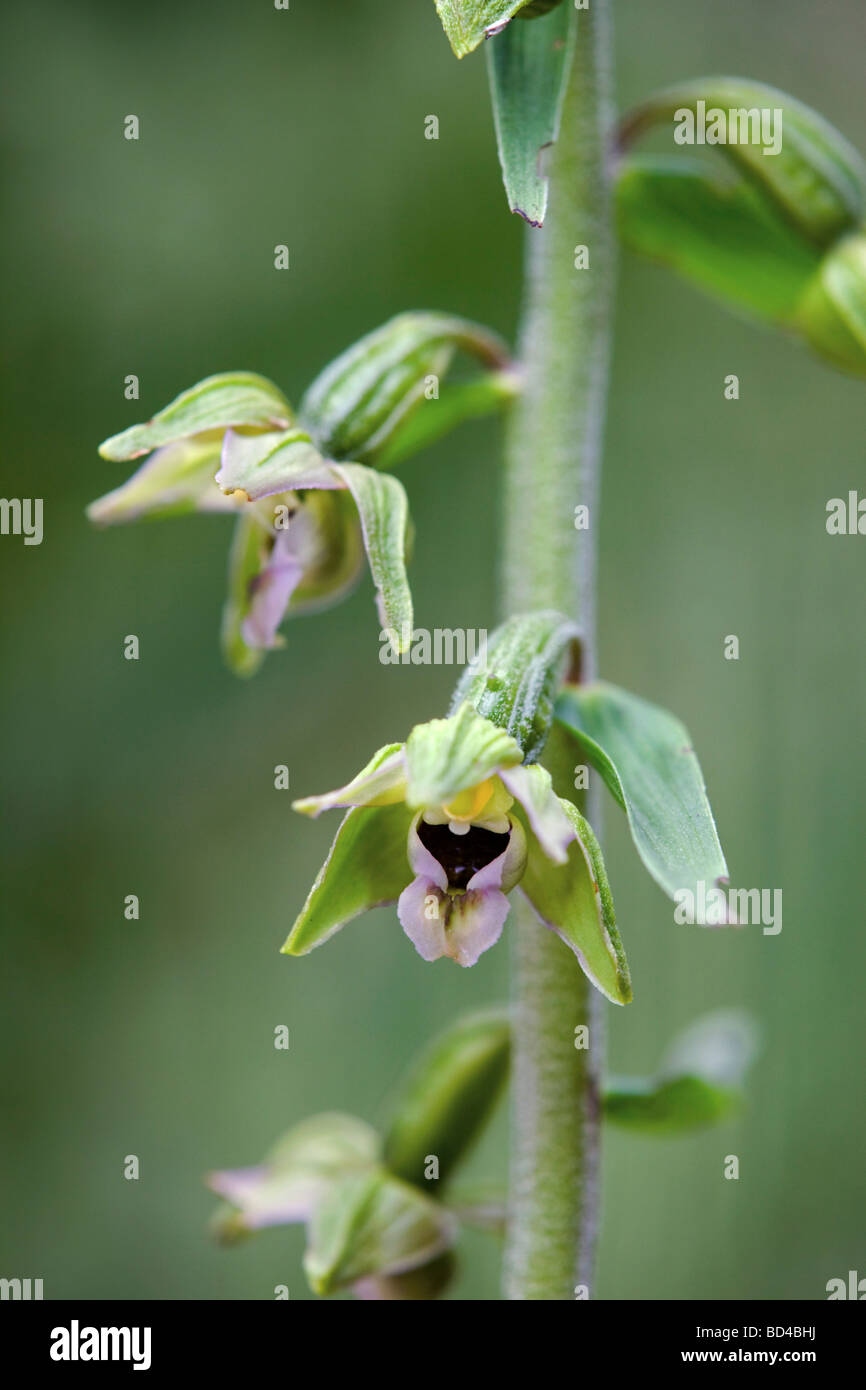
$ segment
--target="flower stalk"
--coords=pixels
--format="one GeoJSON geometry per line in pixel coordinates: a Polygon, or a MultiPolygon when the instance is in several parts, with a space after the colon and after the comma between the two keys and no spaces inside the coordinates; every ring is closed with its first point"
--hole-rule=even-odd
{"type": "MultiPolygon", "coordinates": [[[[562,110],[559,139],[549,152],[549,214],[542,229],[529,229],[525,297],[520,346],[525,386],[512,411],[506,447],[505,522],[502,606],[506,614],[551,606],[576,619],[582,632],[582,678],[595,674],[595,584],[601,442],[608,371],[614,267],[610,206],[608,150],[612,128],[610,0],[596,0],[579,18],[578,37],[562,110]],[[588,249],[588,268],[576,269],[577,247],[588,249]],[[587,507],[588,526],[577,530],[577,507],[587,507]]],[[[599,1092],[603,1050],[602,1001],[567,948],[521,905],[516,910],[513,958],[514,1051],[510,1211],[504,1294],[509,1299],[572,1299],[591,1287],[598,1210],[599,1092]],[[589,1025],[589,1049],[575,1047],[575,1028],[589,1025]]],[[[591,804],[588,816],[597,827],[600,808],[591,804]]]]}

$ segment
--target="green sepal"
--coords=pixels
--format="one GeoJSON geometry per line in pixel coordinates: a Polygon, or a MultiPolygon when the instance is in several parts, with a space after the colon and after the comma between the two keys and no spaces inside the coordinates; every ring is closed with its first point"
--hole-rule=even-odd
{"type": "Polygon", "coordinates": [[[699,100],[705,103],[705,111],[715,108],[725,111],[782,111],[781,148],[777,154],[764,154],[765,145],[749,141],[706,146],[728,158],[766,198],[773,202],[806,239],[823,249],[862,222],[866,211],[866,169],[857,151],[823,118],[807,106],[773,87],[743,79],[716,76],[697,79],[656,93],[627,116],[621,127],[621,143],[626,144],[649,128],[661,124],[673,125],[677,111],[696,112],[699,100]]]}
{"type": "Polygon", "coordinates": [[[577,741],[582,754],[601,775],[612,794],[626,812],[633,840],[646,869],[671,899],[682,889],[695,893],[699,882],[712,886],[727,878],[727,869],[699,765],[686,729],[671,713],[612,685],[598,683],[565,689],[556,701],[556,717],[577,741]]]}
{"type": "Polygon", "coordinates": [[[839,368],[862,375],[866,374],[866,234],[859,232],[844,239],[827,253],[804,296],[798,311],[798,324],[812,347],[839,368]]]}
{"type": "Polygon", "coordinates": [[[751,1019],[737,1011],[719,1011],[697,1020],[676,1039],[656,1077],[644,1080],[611,1079],[603,1103],[605,1117],[613,1123],[649,1134],[667,1134],[693,1131],[722,1122],[737,1112],[741,1106],[743,1077],[756,1052],[756,1034],[751,1019]]]}
{"type": "Polygon", "coordinates": [[[519,886],[544,924],[555,932],[576,955],[584,972],[594,985],[613,1003],[626,1004],[632,1000],[631,982],[625,954],[616,924],[611,893],[598,841],[587,821],[571,802],[560,798],[560,805],[571,822],[575,834],[564,865],[552,865],[535,837],[522,809],[515,812],[524,820],[528,848],[527,865],[519,886]]]}
{"type": "Polygon", "coordinates": [[[431,312],[403,313],[364,337],[324,369],[308,389],[299,407],[299,417],[325,456],[338,461],[378,462],[417,410],[437,403],[425,400],[426,379],[444,377],[457,350],[464,351],[492,370],[502,370],[509,362],[506,346],[490,331],[460,318],[431,312]]]}
{"type": "Polygon", "coordinates": [[[406,1273],[430,1263],[453,1245],[456,1234],[456,1219],[446,1209],[411,1186],[382,1170],[335,1181],[314,1211],[308,1229],[308,1243],[303,1266],[312,1289],[321,1297],[365,1279],[406,1273]]]}
{"type": "Polygon", "coordinates": [[[760,195],[750,183],[733,175],[720,161],[715,167],[683,157],[638,156],[622,161],[617,175],[616,202],[619,233],[626,247],[673,269],[710,294],[753,315],[784,325],[793,323],[801,299],[820,262],[819,249],[801,237],[775,205],[760,195]]]}
{"type": "Polygon", "coordinates": [[[390,469],[436,442],[462,423],[500,413],[517,398],[521,388],[521,380],[516,370],[497,370],[466,380],[444,382],[438,399],[423,400],[417,409],[413,410],[377,456],[377,467],[390,469]]]}
{"type": "Polygon", "coordinates": [[[409,539],[409,517],[408,502],[404,488],[396,478],[359,464],[348,463],[334,465],[333,470],[346,484],[357,506],[367,555],[376,591],[380,619],[395,652],[402,653],[411,646],[414,623],[412,598],[406,571],[406,555],[409,539]]]}
{"type": "Polygon", "coordinates": [[[478,1138],[500,1096],[508,1071],[510,1051],[510,1027],[507,1012],[490,1011],[462,1018],[439,1035],[416,1061],[392,1105],[392,1117],[385,1136],[384,1161],[392,1173],[427,1190],[436,1190],[436,1183],[425,1179],[426,1160],[432,1155],[438,1159],[439,1184],[449,1182],[457,1165],[478,1138]]]}
{"type": "Polygon", "coordinates": [[[414,727],[406,743],[406,801],[411,808],[440,806],[451,802],[461,791],[474,786],[495,775],[500,769],[519,765],[523,759],[520,746],[511,736],[478,714],[471,704],[464,704],[446,719],[436,719],[414,727]]]}
{"type": "Polygon", "coordinates": [[[538,228],[544,221],[548,198],[548,181],[540,166],[545,150],[557,140],[563,99],[571,66],[577,25],[573,6],[562,4],[541,24],[511,24],[487,46],[488,72],[500,163],[510,209],[538,228]]]}
{"type": "Polygon", "coordinates": [[[364,806],[351,809],[343,819],[328,856],[282,949],[284,954],[303,955],[320,945],[355,917],[373,908],[395,902],[412,877],[407,856],[407,839],[412,813],[403,803],[389,806],[364,806]]]}
{"type": "Polygon", "coordinates": [[[123,461],[138,457],[175,440],[192,436],[209,430],[243,426],[275,429],[288,427],[293,418],[290,405],[276,386],[266,378],[252,373],[236,372],[210,376],[181,394],[149,421],[132,427],[104,441],[98,451],[104,459],[123,461]]]}
{"type": "Polygon", "coordinates": [[[536,762],[546,742],[553,716],[553,702],[569,663],[575,668],[579,657],[579,631],[573,623],[553,610],[512,617],[491,635],[482,669],[470,665],[464,671],[455,689],[451,707],[452,713],[467,701],[482,715],[517,740],[526,762],[536,762]]]}

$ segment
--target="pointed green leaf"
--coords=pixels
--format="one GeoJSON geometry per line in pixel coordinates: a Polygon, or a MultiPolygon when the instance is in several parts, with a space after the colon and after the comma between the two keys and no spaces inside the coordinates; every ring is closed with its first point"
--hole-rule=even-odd
{"type": "Polygon", "coordinates": [[[572,58],[576,29],[576,16],[572,5],[560,4],[542,22],[511,24],[487,47],[488,68],[499,156],[510,209],[538,228],[544,222],[549,184],[541,166],[547,147],[557,140],[562,103],[572,58]]]}
{"type": "Polygon", "coordinates": [[[341,484],[328,467],[304,430],[294,428],[289,430],[253,435],[241,435],[230,431],[226,436],[222,454],[222,463],[215,482],[226,494],[240,493],[249,501],[305,488],[338,488],[341,484]]]}
{"type": "Polygon", "coordinates": [[[431,403],[424,400],[429,377],[444,377],[458,348],[498,371],[508,365],[508,352],[501,340],[484,328],[453,316],[426,312],[403,313],[363,338],[324,369],[305,394],[298,415],[326,457],[365,463],[377,461],[416,410],[431,403]]]}
{"type": "Polygon", "coordinates": [[[627,117],[621,128],[621,140],[625,144],[651,126],[666,123],[674,133],[675,125],[686,134],[689,115],[697,118],[701,109],[709,122],[711,111],[724,111],[726,142],[714,146],[740,169],[767,198],[774,202],[804,237],[823,248],[862,222],[866,208],[866,169],[857,151],[821,116],[787,94],[763,84],[742,79],[715,76],[697,79],[656,94],[627,117]],[[732,131],[730,113],[734,113],[736,139],[729,140],[732,131]],[[762,125],[762,113],[768,113],[766,129],[762,125]]]}
{"type": "Polygon", "coordinates": [[[398,1274],[421,1267],[438,1257],[454,1243],[457,1224],[452,1214],[418,1190],[381,1171],[368,1175],[338,1180],[316,1208],[308,1230],[308,1244],[303,1266],[313,1290],[321,1296],[370,1277],[398,1274]]]}
{"type": "Polygon", "coordinates": [[[499,32],[522,8],[526,7],[528,0],[436,0],[436,8],[453,50],[457,57],[461,58],[476,49],[485,39],[499,32]]]}
{"type": "Polygon", "coordinates": [[[615,798],[626,811],[634,844],[649,873],[671,898],[681,889],[696,893],[698,882],[711,887],[728,875],[700,768],[686,729],[673,715],[615,686],[599,683],[565,690],[556,702],[556,717],[576,738],[583,754],[602,776],[615,798]]]}
{"type": "Polygon", "coordinates": [[[525,761],[534,762],[539,757],[547,738],[553,716],[553,700],[569,664],[574,667],[578,661],[579,633],[575,625],[553,610],[512,617],[495,631],[489,639],[483,661],[465,669],[455,689],[451,707],[452,714],[465,702],[472,704],[480,714],[513,736],[522,748],[525,761]]]}
{"type": "Polygon", "coordinates": [[[440,1183],[449,1181],[457,1165],[478,1138],[501,1094],[509,1066],[510,1028],[507,1012],[491,1011],[459,1019],[435,1039],[413,1066],[392,1106],[392,1119],[386,1134],[384,1154],[386,1166],[396,1175],[429,1191],[436,1186],[425,1178],[426,1161],[431,1154],[438,1158],[440,1183]]]}
{"type": "Polygon", "coordinates": [[[798,316],[799,324],[814,349],[831,360],[835,366],[862,375],[866,374],[866,235],[859,233],[843,240],[826,255],[801,304],[798,316]]]}
{"type": "Polygon", "coordinates": [[[211,432],[194,439],[178,441],[155,451],[125,483],[91,504],[87,509],[88,518],[97,525],[109,525],[146,519],[157,519],[196,512],[231,513],[237,511],[240,499],[230,499],[223,495],[214,479],[219,465],[221,433],[211,432]]]}
{"type": "Polygon", "coordinates": [[[221,631],[221,646],[225,662],[235,674],[242,677],[252,676],[259,668],[265,656],[264,649],[249,648],[242,635],[242,625],[250,610],[252,582],[261,570],[268,544],[268,535],[260,520],[251,509],[246,509],[238,518],[230,552],[228,578],[228,592],[223,611],[221,631]]]}
{"type": "Polygon", "coordinates": [[[529,850],[526,869],[519,886],[544,924],[553,930],[576,955],[584,972],[595,986],[613,1003],[626,1004],[632,1000],[631,982],[625,954],[617,928],[610,889],[598,841],[587,821],[572,803],[561,799],[560,804],[571,822],[575,836],[570,847],[566,864],[556,865],[544,854],[523,813],[529,850]]]}
{"type": "Polygon", "coordinates": [[[604,1114],[612,1122],[648,1133],[664,1134],[696,1130],[726,1120],[741,1105],[743,1077],[756,1052],[756,1031],[750,1018],[741,1012],[732,1010],[712,1013],[696,1021],[677,1038],[656,1078],[646,1080],[612,1079],[604,1098],[604,1114]]]}
{"type": "Polygon", "coordinates": [[[463,790],[475,786],[496,774],[501,768],[519,765],[522,760],[521,749],[515,740],[488,720],[480,716],[470,704],[464,704],[446,719],[437,719],[414,727],[406,744],[407,802],[413,808],[440,806],[449,803],[463,790]]]}
{"type": "Polygon", "coordinates": [[[517,372],[502,370],[458,382],[447,381],[442,385],[440,397],[425,398],[397,429],[388,443],[377,456],[377,466],[390,469],[436,442],[462,423],[498,413],[516,399],[520,391],[520,378],[517,372]]]}
{"type": "Polygon", "coordinates": [[[639,157],[622,161],[615,186],[620,236],[628,248],[674,269],[708,293],[760,317],[785,324],[793,321],[801,298],[820,262],[820,251],[798,233],[780,211],[743,179],[731,175],[721,163],[714,167],[682,158],[639,157]]]}
{"type": "Polygon", "coordinates": [[[250,373],[236,372],[211,376],[181,394],[147,423],[134,426],[105,441],[99,451],[103,458],[122,461],[134,458],[175,440],[230,426],[287,427],[293,419],[291,408],[278,388],[266,378],[250,373]]]}
{"type": "Polygon", "coordinates": [[[350,809],[342,822],[328,856],[282,949],[285,954],[303,955],[320,945],[352,919],[371,908],[395,902],[412,877],[407,856],[407,839],[412,813],[404,804],[350,809]]]}
{"type": "Polygon", "coordinates": [[[404,801],[406,779],[403,744],[393,743],[384,746],[377,751],[365,767],[346,785],[332,792],[295,801],[292,806],[296,811],[316,817],[326,810],[342,807],[386,805],[404,801]]]}
{"type": "Polygon", "coordinates": [[[405,491],[396,478],[361,465],[348,463],[333,466],[333,472],[345,482],[357,506],[366,550],[377,595],[377,604],[382,627],[389,633],[393,649],[400,654],[411,645],[414,624],[412,598],[406,571],[406,555],[409,527],[408,502],[405,491]]]}

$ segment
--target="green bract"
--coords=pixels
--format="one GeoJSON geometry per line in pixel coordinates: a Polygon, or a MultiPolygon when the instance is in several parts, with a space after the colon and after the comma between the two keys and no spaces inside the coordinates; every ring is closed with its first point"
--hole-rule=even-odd
{"type": "Polygon", "coordinates": [[[414,620],[405,562],[411,532],[406,494],[397,479],[365,466],[374,460],[393,464],[467,418],[497,409],[513,397],[518,383],[502,341],[479,326],[443,314],[413,313],[399,316],[363,339],[322,373],[306,394],[297,419],[281,391],[265,378],[249,373],[228,373],[208,378],[182,394],[150,420],[106,441],[99,450],[105,459],[124,460],[150,455],[125,484],[91,505],[88,515],[102,525],[195,512],[233,513],[238,515],[222,629],[223,650],[231,669],[246,676],[256,670],[266,650],[282,644],[277,631],[286,614],[318,609],[341,598],[354,584],[366,553],[376,592],[380,622],[398,653],[411,641],[414,620]],[[458,349],[482,364],[483,372],[440,396],[439,387],[458,349]]]}
{"type": "Polygon", "coordinates": [[[672,899],[681,890],[696,893],[699,881],[710,887],[727,878],[727,870],[698,762],[685,727],[671,714],[612,685],[597,683],[563,690],[556,702],[556,717],[576,740],[581,754],[595,767],[626,814],[634,843],[649,873],[672,899]]]}
{"type": "Polygon", "coordinates": [[[437,1158],[439,1182],[445,1184],[477,1139],[501,1093],[508,1072],[510,1049],[510,1027],[506,1012],[489,1012],[462,1019],[432,1042],[410,1072],[392,1106],[392,1119],[385,1138],[384,1155],[390,1170],[407,1181],[422,1185],[430,1154],[437,1158]]]}
{"type": "Polygon", "coordinates": [[[554,12],[540,24],[510,24],[487,48],[490,84],[499,155],[510,208],[533,226],[542,226],[546,212],[548,187],[541,165],[545,150],[558,136],[561,107],[576,34],[576,16],[572,5],[557,5],[554,12]]]}
{"type": "Polygon", "coordinates": [[[513,617],[497,628],[488,643],[483,667],[468,666],[457,685],[452,702],[452,713],[464,702],[470,703],[482,715],[514,737],[521,749],[524,760],[531,763],[539,757],[548,737],[553,716],[553,701],[564,677],[577,675],[580,661],[579,628],[554,609],[513,617]]]}
{"type": "Polygon", "coordinates": [[[712,1013],[696,1021],[675,1040],[655,1077],[643,1080],[612,1078],[605,1091],[604,1112],[607,1119],[619,1125],[645,1133],[660,1135],[697,1130],[722,1121],[734,1114],[741,1104],[743,1077],[755,1054],[757,1043],[755,1028],[748,1016],[732,1010],[712,1013]]]}
{"type": "Polygon", "coordinates": [[[471,52],[485,40],[502,31],[511,19],[521,14],[527,18],[539,17],[561,4],[564,0],[436,0],[436,8],[453,50],[459,58],[471,52]]]}
{"type": "Polygon", "coordinates": [[[620,130],[624,145],[654,125],[664,124],[688,137],[688,122],[694,122],[695,143],[712,145],[717,151],[715,162],[697,163],[693,156],[624,158],[617,180],[617,212],[622,239],[634,250],[669,265],[726,302],[802,335],[815,350],[843,369],[866,375],[866,336],[861,307],[866,297],[866,261],[863,226],[866,209],[866,165],[845,139],[815,112],[774,88],[729,78],[705,78],[658,94],[628,116],[620,130]],[[766,143],[771,124],[778,134],[777,149],[766,143]]]}

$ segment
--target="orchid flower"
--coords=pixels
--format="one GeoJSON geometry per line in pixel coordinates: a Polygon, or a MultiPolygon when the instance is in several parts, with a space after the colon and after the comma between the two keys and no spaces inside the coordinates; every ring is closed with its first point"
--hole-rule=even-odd
{"type": "Polygon", "coordinates": [[[407,498],[401,483],[372,464],[390,465],[430,442],[462,419],[498,408],[515,393],[504,346],[484,329],[444,314],[403,314],[367,336],[328,366],[310,386],[296,415],[279,389],[266,378],[246,372],[210,376],[179,396],[149,421],[108,439],[99,450],[105,459],[126,461],[147,456],[132,478],[89,506],[88,517],[100,526],[194,512],[236,515],[222,642],[228,663],[241,675],[256,670],[265,651],[281,644],[277,632],[286,615],[321,608],[341,598],[355,583],[366,555],[375,586],[380,624],[399,654],[411,640],[414,616],[405,566],[410,530],[407,498]],[[486,368],[481,377],[439,393],[439,386],[458,348],[474,356],[486,368]]]}
{"type": "Polygon", "coordinates": [[[473,965],[499,938],[509,911],[509,894],[519,886],[543,924],[557,933],[574,952],[590,979],[615,1003],[631,999],[629,979],[597,840],[576,806],[555,794],[550,773],[538,763],[527,764],[518,741],[465,702],[450,717],[415,726],[405,744],[385,745],[350,783],[336,791],[296,802],[295,809],[314,816],[334,807],[349,808],[327,859],[283,949],[287,954],[304,955],[366,908],[395,902],[403,929],[425,961],[448,957],[463,966],[473,965]]]}

